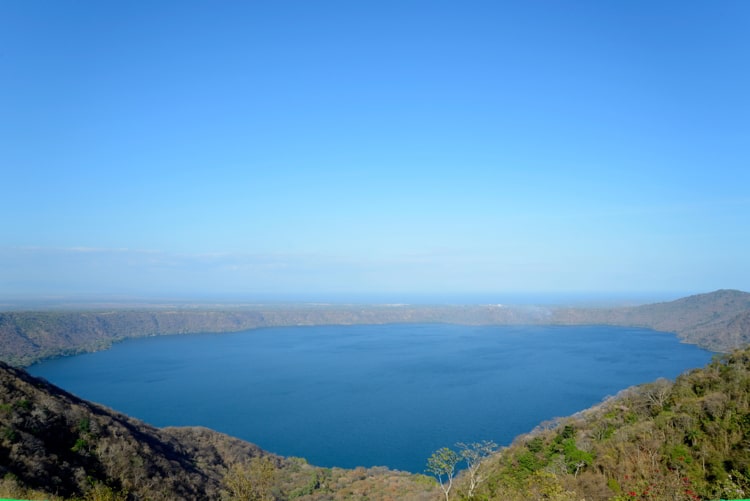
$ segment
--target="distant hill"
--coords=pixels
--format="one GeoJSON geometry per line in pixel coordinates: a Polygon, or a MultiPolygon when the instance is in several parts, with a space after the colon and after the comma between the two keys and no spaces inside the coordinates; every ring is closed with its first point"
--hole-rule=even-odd
{"type": "Polygon", "coordinates": [[[714,292],[690,296],[673,301],[625,308],[583,309],[557,309],[550,320],[555,323],[568,324],[599,324],[645,327],[660,331],[675,333],[684,341],[715,351],[726,351],[747,345],[750,341],[750,293],[733,290],[719,290],[714,292]]]}
{"type": "Polygon", "coordinates": [[[437,491],[434,483],[422,476],[376,468],[351,470],[316,468],[299,459],[279,457],[266,453],[254,445],[205,428],[156,428],[101,406],[83,400],[43,380],[0,362],[0,498],[8,496],[41,499],[82,498],[104,500],[140,500],[297,499],[301,501],[344,499],[363,499],[357,493],[367,493],[368,500],[392,499],[392,492],[399,492],[414,500],[433,500],[437,491]]]}
{"type": "Polygon", "coordinates": [[[677,334],[682,340],[716,351],[727,351],[750,343],[750,294],[742,291],[720,290],[715,292],[687,297],[670,302],[623,308],[552,308],[536,306],[468,305],[443,306],[413,305],[310,305],[267,307],[252,306],[228,308],[224,310],[199,308],[135,310],[118,309],[95,311],[29,311],[0,313],[0,359],[16,366],[25,366],[45,358],[106,349],[113,343],[128,338],[161,335],[232,332],[265,327],[308,325],[339,325],[431,322],[482,325],[563,324],[601,324],[645,327],[677,334]]]}
{"type": "Polygon", "coordinates": [[[314,325],[342,325],[429,322],[483,324],[535,323],[549,315],[548,311],[536,308],[502,308],[483,306],[331,306],[302,306],[281,307],[236,307],[225,310],[209,310],[198,308],[174,309],[88,311],[32,311],[0,313],[0,359],[15,366],[25,366],[45,358],[106,349],[113,343],[127,338],[194,333],[224,333],[267,327],[314,325]]]}

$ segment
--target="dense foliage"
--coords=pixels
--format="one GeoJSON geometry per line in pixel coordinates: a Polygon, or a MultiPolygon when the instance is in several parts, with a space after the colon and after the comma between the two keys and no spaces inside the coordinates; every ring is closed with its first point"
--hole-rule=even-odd
{"type": "MultiPolygon", "coordinates": [[[[594,408],[519,438],[509,447],[483,464],[486,481],[476,490],[475,499],[520,500],[548,499],[567,500],[685,500],[737,499],[750,496],[750,348],[718,357],[705,368],[684,373],[674,383],[664,380],[632,388],[594,408]]],[[[465,481],[458,488],[458,493],[467,491],[465,481]]]]}

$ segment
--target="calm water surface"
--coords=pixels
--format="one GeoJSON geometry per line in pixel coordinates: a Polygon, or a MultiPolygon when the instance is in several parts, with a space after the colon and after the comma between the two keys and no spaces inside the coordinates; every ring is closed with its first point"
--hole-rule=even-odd
{"type": "Polygon", "coordinates": [[[157,425],[203,425],[249,441],[278,454],[301,456],[318,465],[348,467],[381,465],[422,473],[426,458],[438,447],[486,439],[505,444],[545,420],[579,411],[626,387],[664,377],[673,378],[684,370],[707,364],[712,353],[680,342],[673,336],[648,330],[604,326],[584,327],[534,327],[431,325],[331,326],[262,329],[238,333],[167,336],[130,340],[115,345],[111,350],[47,361],[29,368],[32,374],[41,376],[71,392],[157,425]]]}

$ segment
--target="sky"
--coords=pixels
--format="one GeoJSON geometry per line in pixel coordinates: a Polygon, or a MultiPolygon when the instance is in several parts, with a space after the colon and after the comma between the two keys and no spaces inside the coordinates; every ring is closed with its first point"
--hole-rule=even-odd
{"type": "Polygon", "coordinates": [[[425,294],[504,296],[531,294],[686,294],[729,288],[750,291],[750,3],[743,1],[371,1],[75,1],[1,0],[0,19],[0,297],[285,298],[343,298],[372,294],[386,299],[425,294]]]}

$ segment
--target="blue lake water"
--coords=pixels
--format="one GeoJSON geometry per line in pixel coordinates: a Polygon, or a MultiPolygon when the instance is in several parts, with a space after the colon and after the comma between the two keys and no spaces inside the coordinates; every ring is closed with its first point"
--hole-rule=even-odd
{"type": "Polygon", "coordinates": [[[664,377],[673,378],[684,370],[706,365],[713,353],[680,342],[672,335],[648,330],[602,326],[570,327],[546,326],[541,327],[409,325],[292,327],[252,330],[247,332],[153,337],[125,341],[106,351],[46,361],[31,367],[29,373],[41,376],[71,392],[159,426],[202,425],[255,443],[281,455],[302,456],[318,466],[382,466],[423,473],[426,458],[439,447],[487,439],[503,445],[545,420],[577,412],[626,387],[664,377]]]}

